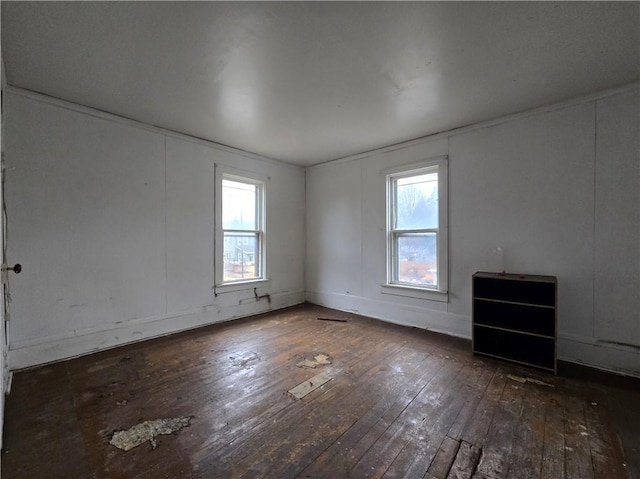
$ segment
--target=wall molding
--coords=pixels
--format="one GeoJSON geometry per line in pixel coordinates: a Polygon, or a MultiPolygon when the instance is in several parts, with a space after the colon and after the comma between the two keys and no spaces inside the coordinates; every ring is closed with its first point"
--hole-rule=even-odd
{"type": "Polygon", "coordinates": [[[73,358],[146,340],[169,335],[219,323],[293,306],[304,302],[304,291],[271,294],[271,304],[265,300],[248,302],[224,307],[216,304],[191,311],[134,320],[105,329],[84,330],[80,334],[66,335],[58,335],[10,344],[9,361],[11,370],[19,370],[54,362],[73,358]]]}
{"type": "Polygon", "coordinates": [[[435,133],[356,154],[308,166],[307,169],[320,168],[363,159],[371,156],[389,153],[394,151],[464,134],[475,130],[487,128],[513,121],[549,113],[561,110],[586,103],[593,102],[615,95],[632,91],[640,88],[640,81],[631,83],[547,105],[506,115],[496,118],[454,128],[450,130],[435,133]]]}
{"type": "Polygon", "coordinates": [[[276,159],[267,157],[244,150],[187,134],[174,131],[161,127],[149,124],[136,120],[72,102],[37,92],[9,85],[3,90],[9,94],[51,105],[67,110],[87,115],[96,118],[140,129],[165,136],[209,147],[219,151],[238,155],[250,159],[268,163],[280,167],[286,167],[294,169],[304,169],[303,167],[276,159]]]}
{"type": "Polygon", "coordinates": [[[363,159],[374,155],[383,154],[437,140],[450,137],[520,119],[547,113],[598,100],[640,88],[640,82],[633,82],[628,84],[573,98],[560,102],[514,113],[496,118],[435,133],[351,155],[304,167],[280,160],[263,156],[255,153],[205,139],[174,131],[115,114],[93,108],[34,91],[6,84],[3,89],[7,93],[54,105],[69,110],[86,114],[90,116],[116,122],[148,131],[206,146],[225,152],[240,155],[247,158],[296,169],[313,169],[363,159]]]}

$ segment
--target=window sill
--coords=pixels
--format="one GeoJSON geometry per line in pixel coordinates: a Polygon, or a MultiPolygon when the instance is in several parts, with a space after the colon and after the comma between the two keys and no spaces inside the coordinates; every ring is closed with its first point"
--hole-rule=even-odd
{"type": "Polygon", "coordinates": [[[215,294],[219,294],[223,293],[239,291],[250,290],[261,287],[269,286],[270,282],[270,279],[256,279],[254,280],[242,281],[230,283],[225,283],[215,286],[215,294]]]}
{"type": "Polygon", "coordinates": [[[443,302],[448,302],[448,292],[444,291],[399,285],[391,284],[383,284],[381,287],[381,293],[386,294],[420,299],[443,302]]]}

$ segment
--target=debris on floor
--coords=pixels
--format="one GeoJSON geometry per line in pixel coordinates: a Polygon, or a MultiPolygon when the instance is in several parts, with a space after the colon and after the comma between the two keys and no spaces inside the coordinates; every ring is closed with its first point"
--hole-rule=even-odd
{"type": "Polygon", "coordinates": [[[301,361],[300,361],[297,363],[296,364],[297,367],[314,368],[318,365],[315,361],[305,359],[301,361]]]}
{"type": "Polygon", "coordinates": [[[527,377],[526,379],[527,381],[538,385],[552,387],[556,387],[552,384],[548,383],[533,378],[527,377]]]}
{"type": "Polygon", "coordinates": [[[524,384],[524,383],[528,382],[542,386],[555,387],[554,385],[534,378],[528,377],[523,377],[510,374],[507,375],[508,378],[513,380],[524,384]]]}
{"type": "Polygon", "coordinates": [[[332,379],[332,378],[323,374],[319,374],[307,380],[288,391],[289,394],[298,399],[302,398],[311,392],[320,387],[332,379]]]}
{"type": "Polygon", "coordinates": [[[521,383],[526,383],[526,378],[518,376],[512,375],[513,374],[508,374],[507,376],[508,378],[521,383]]]}
{"type": "Polygon", "coordinates": [[[325,321],[344,322],[348,322],[348,320],[346,319],[336,318],[332,318],[318,317],[317,320],[325,321]]]}
{"type": "Polygon", "coordinates": [[[253,364],[261,361],[261,357],[256,352],[250,351],[241,353],[237,356],[229,356],[229,358],[235,366],[247,369],[250,369],[255,365],[253,364]]]}
{"type": "Polygon", "coordinates": [[[306,358],[296,363],[296,367],[315,368],[319,365],[327,365],[332,363],[329,359],[329,356],[321,353],[316,355],[313,360],[306,359],[306,358]]]}
{"type": "Polygon", "coordinates": [[[145,421],[139,424],[133,426],[127,430],[119,431],[115,431],[109,443],[123,451],[128,451],[148,441],[151,443],[153,450],[157,445],[154,437],[161,435],[166,435],[174,433],[185,427],[190,426],[191,415],[186,417],[158,419],[151,421],[145,421]]]}
{"type": "Polygon", "coordinates": [[[320,365],[325,364],[331,364],[331,362],[329,360],[329,356],[323,354],[319,354],[313,357],[316,363],[320,365]]]}

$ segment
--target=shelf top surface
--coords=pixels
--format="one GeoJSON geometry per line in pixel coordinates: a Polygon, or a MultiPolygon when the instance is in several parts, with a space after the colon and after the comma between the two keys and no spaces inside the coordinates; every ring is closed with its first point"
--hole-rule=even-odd
{"type": "Polygon", "coordinates": [[[557,278],[554,276],[532,275],[526,274],[502,273],[490,272],[477,272],[472,276],[475,278],[500,279],[506,280],[525,281],[529,281],[549,283],[557,283],[557,278]]]}

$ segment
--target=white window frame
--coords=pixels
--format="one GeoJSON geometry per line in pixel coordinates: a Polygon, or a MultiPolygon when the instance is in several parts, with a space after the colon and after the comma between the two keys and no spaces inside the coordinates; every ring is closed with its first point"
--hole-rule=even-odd
{"type": "Polygon", "coordinates": [[[408,297],[448,302],[448,159],[446,155],[441,157],[431,158],[420,162],[402,166],[385,171],[386,179],[386,283],[382,285],[381,293],[408,297]],[[437,172],[438,182],[438,228],[407,230],[399,230],[394,228],[395,206],[395,179],[437,172]],[[396,269],[394,237],[407,232],[435,232],[437,236],[437,283],[435,287],[424,285],[415,285],[398,281],[396,269]]]}
{"type": "Polygon", "coordinates": [[[215,293],[244,290],[262,286],[269,282],[267,275],[266,216],[267,188],[267,179],[261,175],[225,166],[216,165],[215,184],[215,249],[214,254],[215,262],[214,266],[215,274],[215,293]],[[257,203],[256,210],[257,230],[224,230],[222,218],[223,208],[223,186],[223,180],[228,180],[257,185],[257,203]],[[258,238],[257,264],[260,273],[259,277],[229,281],[224,281],[224,232],[236,231],[255,233],[258,238]]]}

